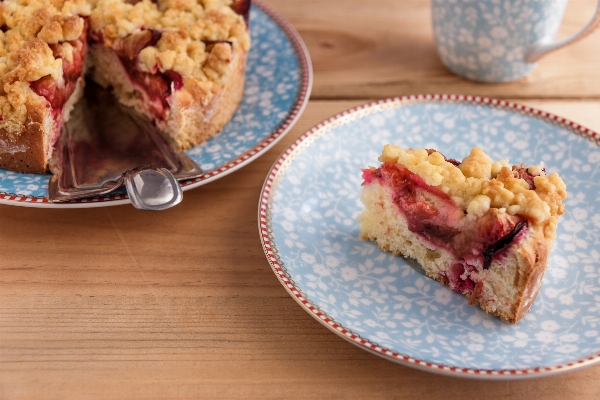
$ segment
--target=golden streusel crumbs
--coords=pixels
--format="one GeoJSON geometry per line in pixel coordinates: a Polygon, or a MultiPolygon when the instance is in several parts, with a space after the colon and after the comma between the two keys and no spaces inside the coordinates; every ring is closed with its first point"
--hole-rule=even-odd
{"type": "Polygon", "coordinates": [[[230,7],[231,1],[187,0],[166,0],[155,3],[149,0],[143,0],[131,5],[121,0],[95,0],[91,20],[91,30],[102,37],[105,45],[111,47],[120,39],[134,34],[142,30],[153,29],[163,34],[156,46],[145,47],[138,59],[138,67],[143,71],[164,71],[172,69],[187,77],[202,81],[223,82],[231,71],[231,57],[223,56],[223,50],[219,50],[219,46],[206,46],[205,43],[227,43],[231,48],[226,51],[231,52],[238,48],[247,51],[250,44],[249,34],[243,17],[235,13],[230,7]],[[211,54],[216,48],[217,54],[211,54]]]}
{"type": "Polygon", "coordinates": [[[542,166],[531,166],[527,168],[523,165],[511,167],[506,159],[495,162],[479,148],[474,148],[469,155],[457,166],[447,161],[440,152],[421,149],[404,149],[394,145],[385,145],[379,161],[397,163],[418,175],[428,184],[439,188],[451,197],[472,219],[484,214],[492,207],[511,214],[517,214],[525,217],[538,224],[556,224],[556,217],[564,213],[564,206],[562,202],[567,196],[565,184],[556,172],[546,175],[542,166]],[[519,176],[518,170],[526,170],[533,178],[535,189],[530,189],[529,183],[519,176]]]}
{"type": "Polygon", "coordinates": [[[0,61],[0,110],[2,117],[0,121],[0,129],[11,131],[25,122],[27,114],[27,104],[39,103],[40,97],[31,90],[29,83],[48,75],[57,80],[63,75],[63,54],[68,59],[70,53],[67,45],[59,52],[60,56],[54,55],[49,45],[75,40],[81,35],[85,25],[83,17],[88,16],[92,10],[86,0],[56,0],[50,1],[28,0],[13,0],[0,3],[0,61]]]}
{"type": "Polygon", "coordinates": [[[47,76],[59,81],[63,75],[63,61],[73,62],[73,47],[69,42],[80,38],[88,20],[92,36],[103,41],[104,45],[114,48],[134,35],[147,30],[161,31],[161,38],[155,45],[144,48],[137,58],[137,67],[142,71],[154,73],[172,70],[182,75],[184,87],[180,98],[185,102],[195,100],[204,104],[209,102],[216,85],[222,85],[232,71],[232,53],[239,49],[246,53],[250,45],[249,33],[243,17],[232,10],[230,0],[161,0],[154,2],[150,0],[133,1],[119,0],[13,0],[0,2],[0,116],[0,128],[8,131],[26,122],[27,104],[39,103],[40,97],[31,88],[29,84],[47,76]]]}

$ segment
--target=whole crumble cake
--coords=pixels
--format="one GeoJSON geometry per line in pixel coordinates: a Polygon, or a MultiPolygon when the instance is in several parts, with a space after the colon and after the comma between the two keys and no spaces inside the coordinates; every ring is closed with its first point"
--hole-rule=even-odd
{"type": "Polygon", "coordinates": [[[483,310],[515,324],[528,312],[540,288],[549,255],[556,233],[558,217],[564,213],[563,201],[567,195],[565,184],[556,172],[547,175],[543,166],[510,165],[507,160],[495,162],[480,149],[475,147],[462,162],[447,158],[439,152],[431,149],[405,149],[392,145],[386,145],[380,158],[381,165],[363,170],[363,183],[361,194],[364,209],[359,218],[362,239],[375,241],[380,248],[398,255],[416,259],[430,277],[469,297],[471,304],[479,304],[483,310]]]}
{"type": "Polygon", "coordinates": [[[248,25],[249,0],[140,0],[7,0],[0,3],[0,167],[20,172],[37,173],[47,172],[54,145],[76,101],[81,97],[85,74],[103,86],[112,88],[119,102],[150,118],[179,151],[200,143],[215,135],[231,118],[243,95],[245,63],[250,44],[248,25]]]}

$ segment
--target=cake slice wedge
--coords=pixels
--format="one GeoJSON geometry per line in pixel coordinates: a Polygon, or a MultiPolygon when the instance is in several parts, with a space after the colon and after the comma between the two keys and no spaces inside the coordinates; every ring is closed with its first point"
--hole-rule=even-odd
{"type": "Polygon", "coordinates": [[[405,149],[392,145],[386,145],[380,158],[381,166],[364,169],[361,194],[364,210],[359,216],[361,238],[376,242],[381,249],[397,255],[417,259],[429,277],[469,297],[471,304],[479,304],[482,309],[512,323],[517,323],[529,310],[539,290],[556,233],[558,217],[564,213],[563,200],[567,197],[566,186],[557,173],[546,174],[544,166],[509,165],[508,160],[495,162],[479,148],[474,148],[462,162],[447,158],[439,152],[431,149],[405,149]]]}

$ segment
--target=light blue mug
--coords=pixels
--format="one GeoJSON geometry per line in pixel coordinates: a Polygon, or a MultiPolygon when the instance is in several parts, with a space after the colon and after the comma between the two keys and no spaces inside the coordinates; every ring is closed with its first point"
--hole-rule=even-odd
{"type": "Polygon", "coordinates": [[[432,14],[434,34],[438,53],[444,65],[453,72],[468,79],[485,82],[507,82],[517,80],[526,76],[537,66],[537,61],[545,54],[574,42],[592,32],[600,23],[600,0],[599,1],[593,18],[581,31],[560,41],[553,41],[560,26],[568,0],[432,0],[432,14]]]}

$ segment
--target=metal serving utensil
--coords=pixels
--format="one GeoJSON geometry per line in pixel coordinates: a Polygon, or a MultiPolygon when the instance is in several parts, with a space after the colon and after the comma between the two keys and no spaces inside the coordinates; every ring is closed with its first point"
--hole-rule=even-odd
{"type": "Polygon", "coordinates": [[[128,108],[120,105],[109,91],[100,87],[92,82],[87,82],[83,99],[77,103],[69,121],[63,127],[60,137],[55,146],[50,168],[54,175],[49,180],[49,197],[52,202],[61,202],[107,194],[124,187],[134,207],[145,210],[162,210],[178,204],[182,199],[182,190],[178,180],[191,179],[202,175],[202,170],[192,159],[174,149],[151,121],[128,108]]]}

